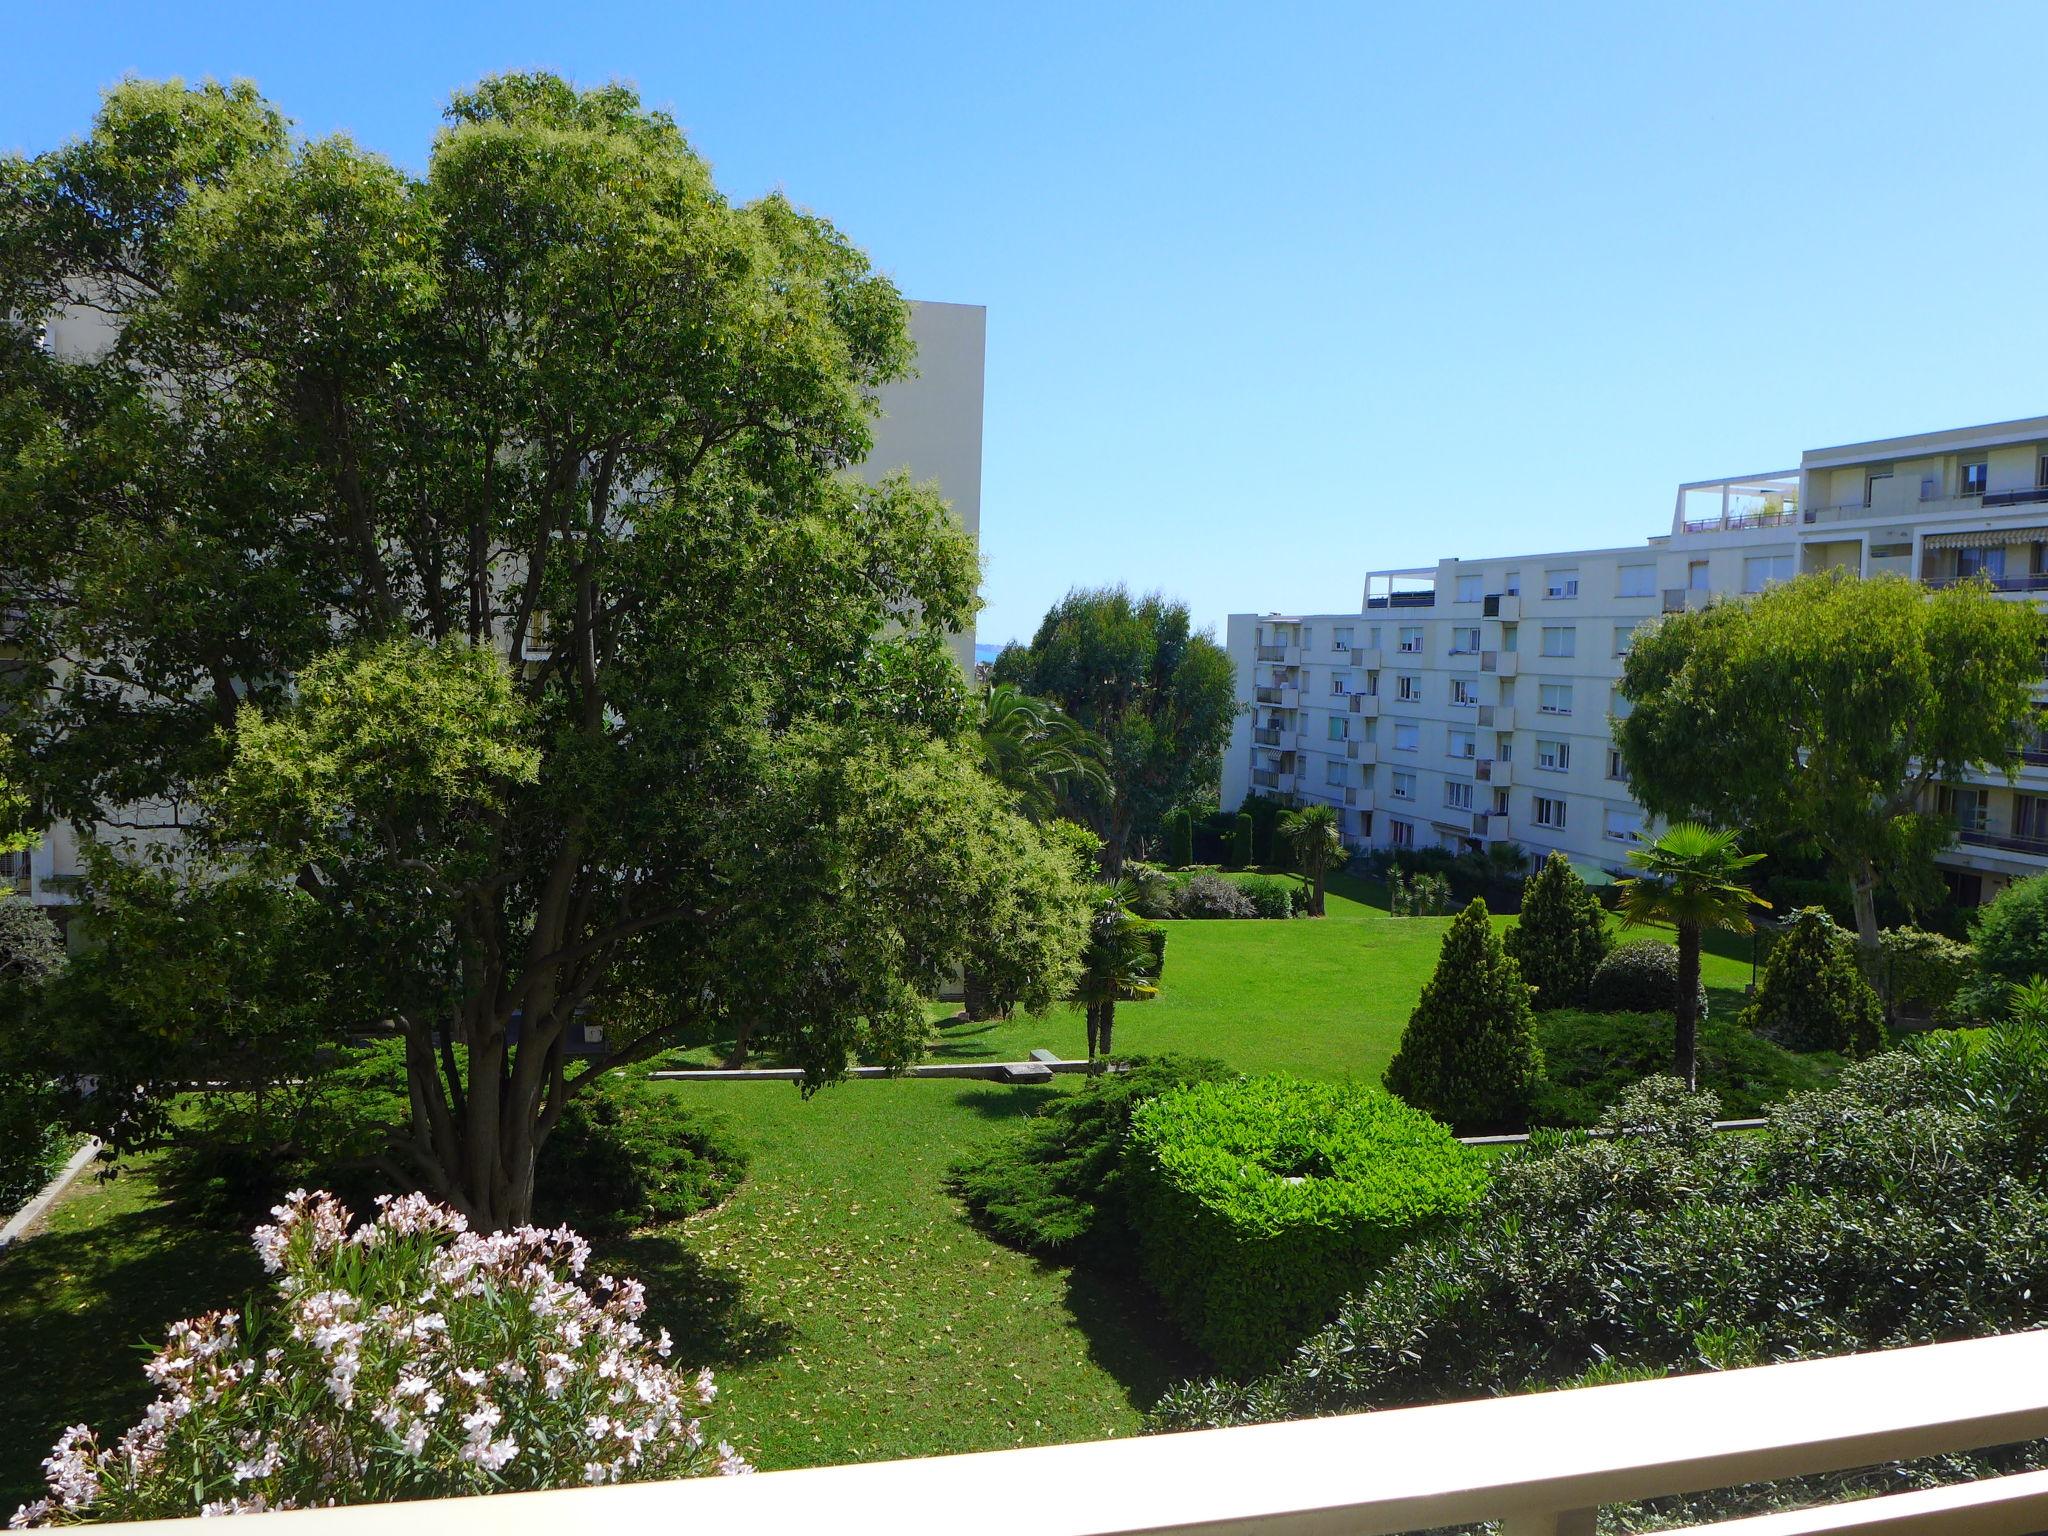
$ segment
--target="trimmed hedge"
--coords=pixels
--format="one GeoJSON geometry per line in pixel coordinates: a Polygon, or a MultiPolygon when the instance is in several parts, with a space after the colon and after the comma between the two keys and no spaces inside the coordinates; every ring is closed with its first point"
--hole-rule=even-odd
{"type": "Polygon", "coordinates": [[[1294,1344],[1333,1315],[1340,1301],[1402,1245],[1464,1212],[1486,1187],[1486,1162],[1435,1121],[1374,1088],[1270,1077],[1196,1083],[1143,1102],[1131,1118],[1127,1199],[1137,1233],[1142,1273],[1184,1332],[1227,1372],[1243,1375],[1272,1366],[1294,1344]]]}
{"type": "Polygon", "coordinates": [[[1164,821],[1165,849],[1165,861],[1170,868],[1185,869],[1194,863],[1192,815],[1187,808],[1177,808],[1168,812],[1164,821]]]}
{"type": "MultiPolygon", "coordinates": [[[[1595,1012],[1675,1013],[1678,990],[1678,956],[1675,947],[1651,938],[1619,944],[1602,960],[1594,973],[1587,1005],[1595,1012]]],[[[1697,1017],[1703,1022],[1708,1016],[1707,996],[1702,982],[1697,997],[1697,1017]]]]}

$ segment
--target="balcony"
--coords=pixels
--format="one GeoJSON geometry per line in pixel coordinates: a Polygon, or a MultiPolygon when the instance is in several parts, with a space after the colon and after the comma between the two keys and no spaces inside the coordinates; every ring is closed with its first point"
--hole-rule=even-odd
{"type": "Polygon", "coordinates": [[[1261,769],[1254,769],[1252,775],[1252,781],[1255,787],[1277,790],[1279,786],[1280,775],[1273,770],[1261,769]]]}
{"type": "Polygon", "coordinates": [[[1380,700],[1376,694],[1353,693],[1348,696],[1350,712],[1365,718],[1377,718],[1380,713],[1380,700]]]}
{"type": "Polygon", "coordinates": [[[1368,610],[1429,608],[1435,606],[1435,594],[1433,590],[1420,591],[1396,591],[1380,596],[1367,598],[1366,605],[1368,610]]]}
{"type": "Polygon", "coordinates": [[[1496,814],[1484,811],[1478,811],[1473,813],[1473,833],[1478,837],[1492,839],[1500,839],[1508,836],[1508,817],[1504,814],[1496,814]]]}
{"type": "Polygon", "coordinates": [[[1478,709],[1478,725],[1484,728],[1490,728],[1500,731],[1512,731],[1515,727],[1515,713],[1513,707],[1508,705],[1480,705],[1478,709]]]}
{"type": "Polygon", "coordinates": [[[1282,691],[1279,687],[1267,685],[1257,685],[1254,690],[1254,697],[1257,703],[1279,706],[1282,691]]]}
{"type": "Polygon", "coordinates": [[[1667,614],[1702,609],[1707,606],[1711,593],[1701,590],[1682,588],[1678,589],[1662,589],[1662,612],[1667,614]]]}
{"type": "Polygon", "coordinates": [[[1504,758],[1478,759],[1475,764],[1475,778],[1478,782],[1501,786],[1511,785],[1513,781],[1511,761],[1504,758]]]}
{"type": "Polygon", "coordinates": [[[1365,764],[1377,763],[1377,745],[1373,742],[1350,740],[1345,743],[1346,755],[1349,760],[1365,764]]]}
{"type": "Polygon", "coordinates": [[[2001,832],[1994,822],[1957,827],[1957,840],[1964,845],[1987,848],[2048,859],[2048,837],[2024,835],[2001,832]]]}
{"type": "Polygon", "coordinates": [[[1256,729],[1253,734],[1255,742],[1262,746],[1275,747],[1280,746],[1281,736],[1281,731],[1276,727],[1256,729]]]}
{"type": "Polygon", "coordinates": [[[1278,701],[1280,706],[1289,709],[1294,709],[1300,707],[1300,689],[1296,686],[1282,686],[1279,690],[1280,697],[1278,701]]]}
{"type": "Polygon", "coordinates": [[[1255,660],[1261,662],[1282,662],[1285,658],[1287,648],[1279,645],[1260,645],[1255,648],[1255,660]]]}
{"type": "Polygon", "coordinates": [[[1349,653],[1350,665],[1368,670],[1376,670],[1382,665],[1383,653],[1380,647],[1359,648],[1354,646],[1349,653]]]}
{"type": "Polygon", "coordinates": [[[2003,593],[2025,593],[2048,592],[2048,573],[2036,573],[2011,576],[1991,576],[1981,573],[1968,575],[1926,576],[1922,578],[1923,584],[1932,589],[1939,589],[1977,581],[1987,582],[1993,591],[2003,593]]]}
{"type": "Polygon", "coordinates": [[[1489,594],[1483,600],[1483,616],[1490,619],[1497,619],[1503,622],[1518,622],[1521,616],[1521,598],[1519,593],[1489,594]]]}
{"type": "Polygon", "coordinates": [[[1519,653],[1485,650],[1480,653],[1480,672],[1492,674],[1505,678],[1513,678],[1519,674],[1519,653]]]}

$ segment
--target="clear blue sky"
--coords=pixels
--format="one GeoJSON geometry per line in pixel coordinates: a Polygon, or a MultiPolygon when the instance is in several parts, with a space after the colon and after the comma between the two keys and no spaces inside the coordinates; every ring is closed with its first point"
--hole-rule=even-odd
{"type": "Polygon", "coordinates": [[[1205,624],[1237,609],[1355,609],[1366,568],[1635,540],[1664,526],[1676,481],[1785,467],[1803,447],[2048,411],[2048,156],[2037,99],[2048,7],[1927,4],[1132,6],[410,3],[16,4],[0,69],[0,149],[43,149],[86,128],[98,91],[124,74],[252,77],[311,134],[340,130],[410,166],[421,164],[447,92],[493,70],[546,66],[588,82],[623,77],[677,115],[735,198],[777,186],[840,223],[912,295],[989,306],[983,640],[1023,635],[1068,586],[1118,580],[1183,596],[1205,624]]]}

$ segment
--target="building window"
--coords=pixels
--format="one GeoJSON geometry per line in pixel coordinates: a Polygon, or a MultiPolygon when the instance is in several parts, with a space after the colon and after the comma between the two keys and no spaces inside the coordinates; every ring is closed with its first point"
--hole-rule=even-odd
{"type": "Polygon", "coordinates": [[[1510,734],[1496,732],[1496,757],[1498,761],[1510,764],[1513,760],[1513,740],[1510,734]]]}
{"type": "Polygon", "coordinates": [[[1391,776],[1391,798],[1413,800],[1417,776],[1411,771],[1395,771],[1391,776]]]}
{"type": "Polygon", "coordinates": [[[1348,764],[1339,760],[1328,760],[1326,764],[1326,784],[1333,786],[1345,786],[1348,780],[1348,764]]]}
{"type": "Polygon", "coordinates": [[[1563,799],[1538,796],[1533,798],[1533,818],[1536,825],[1561,831],[1566,825],[1566,803],[1563,799]]]}
{"type": "Polygon", "coordinates": [[[1456,600],[1461,603],[1480,602],[1484,596],[1484,575],[1476,574],[1460,574],[1457,579],[1456,600]]]}
{"type": "Polygon", "coordinates": [[[1419,725],[1413,722],[1396,722],[1394,726],[1392,746],[1396,751],[1414,752],[1419,750],[1419,725]]]}
{"type": "Polygon", "coordinates": [[[1346,671],[1333,671],[1331,675],[1331,685],[1330,692],[1334,695],[1347,695],[1350,691],[1351,674],[1346,671]]]}
{"type": "Polygon", "coordinates": [[[1607,752],[1607,766],[1606,777],[1611,781],[1626,782],[1628,777],[1622,753],[1618,748],[1609,748],[1607,752]]]}
{"type": "Polygon", "coordinates": [[[1418,702],[1421,696],[1419,675],[1403,674],[1397,677],[1397,699],[1406,702],[1418,702]]]}
{"type": "Polygon", "coordinates": [[[1603,834],[1608,839],[1631,843],[1642,841],[1642,817],[1640,813],[1610,808],[1603,813],[1603,834]]]}
{"type": "Polygon", "coordinates": [[[1633,634],[1639,625],[1634,622],[1619,623],[1614,626],[1613,655],[1622,656],[1626,654],[1632,642],[1633,634]]]}
{"type": "Polygon", "coordinates": [[[1544,771],[1561,772],[1568,771],[1570,763],[1570,751],[1568,743],[1562,741],[1539,739],[1536,744],[1536,766],[1544,771]]]}
{"type": "Polygon", "coordinates": [[[1478,703],[1477,690],[1477,682],[1475,678],[1451,678],[1449,703],[1455,707],[1476,707],[1478,703]]]}
{"type": "Polygon", "coordinates": [[[1791,580],[1793,572],[1793,556],[1789,553],[1782,554],[1744,557],[1744,592],[1749,594],[1760,593],[1769,584],[1791,580]]]}
{"type": "Polygon", "coordinates": [[[1618,568],[1617,595],[1621,597],[1645,597],[1654,595],[1656,587],[1656,573],[1654,564],[1624,564],[1618,568]]]}
{"type": "Polygon", "coordinates": [[[1477,626],[1454,628],[1451,633],[1450,655],[1475,654],[1480,650],[1481,631],[1477,626]]]}
{"type": "Polygon", "coordinates": [[[1404,626],[1398,630],[1398,649],[1401,653],[1420,654],[1424,647],[1424,629],[1419,626],[1404,626]]]}
{"type": "Polygon", "coordinates": [[[1999,546],[1988,548],[1965,548],[1957,550],[1957,575],[1966,578],[1981,574],[1997,580],[2005,575],[2005,547],[1999,546]]]}
{"type": "Polygon", "coordinates": [[[1544,626],[1541,631],[1541,654],[1547,657],[1573,657],[1576,653],[1576,626],[1544,626]]]}
{"type": "Polygon", "coordinates": [[[1872,507],[1880,493],[1888,488],[1893,476],[1890,470],[1879,472],[1873,472],[1866,475],[1865,507],[1872,507]]]}
{"type": "Polygon", "coordinates": [[[1389,826],[1391,846],[1398,849],[1407,849],[1414,847],[1414,824],[1395,819],[1390,819],[1389,826]]]}
{"type": "Polygon", "coordinates": [[[1338,627],[1333,630],[1332,641],[1332,650],[1349,650],[1352,646],[1353,629],[1348,627],[1338,627]]]}
{"type": "Polygon", "coordinates": [[[1309,626],[1303,626],[1300,631],[1299,642],[1303,649],[1309,648],[1312,643],[1313,628],[1309,626]]]}
{"type": "Polygon", "coordinates": [[[1363,693],[1368,697],[1378,697],[1378,672],[1375,670],[1366,672],[1363,693]]]}
{"type": "Polygon", "coordinates": [[[1984,460],[1960,465],[1960,496],[1981,496],[1986,488],[1988,476],[1988,464],[1984,460]]]}
{"type": "MultiPolygon", "coordinates": [[[[1505,576],[1503,584],[1503,595],[1520,596],[1520,571],[1508,571],[1505,576]]],[[[2048,479],[2044,479],[2044,484],[2048,484],[2048,479]]]]}
{"type": "Polygon", "coordinates": [[[1473,802],[1473,786],[1471,781],[1466,780],[1452,779],[1444,783],[1444,804],[1450,809],[1471,810],[1473,802]]]}
{"type": "Polygon", "coordinates": [[[1633,713],[1633,702],[1617,687],[1610,690],[1610,712],[1616,719],[1626,719],[1633,713]]]}
{"type": "Polygon", "coordinates": [[[1710,588],[1710,566],[1707,560],[1697,560],[1687,563],[1687,589],[1694,592],[1707,592],[1710,588]]]}
{"type": "Polygon", "coordinates": [[[1343,741],[1349,739],[1350,718],[1349,714],[1331,714],[1328,719],[1328,738],[1333,741],[1343,741]]]}
{"type": "Polygon", "coordinates": [[[1579,571],[1575,568],[1564,568],[1545,571],[1545,596],[1549,599],[1575,599],[1579,589],[1579,571]]]}
{"type": "Polygon", "coordinates": [[[1544,714],[1569,715],[1573,709],[1573,690],[1571,684],[1543,683],[1539,689],[1539,712],[1544,714]]]}
{"type": "Polygon", "coordinates": [[[1495,787],[1492,792],[1491,814],[1500,817],[1505,817],[1509,815],[1510,791],[1504,787],[1495,787]]]}
{"type": "Polygon", "coordinates": [[[1468,729],[1451,729],[1447,736],[1447,755],[1454,758],[1472,759],[1476,757],[1476,732],[1468,729]]]}

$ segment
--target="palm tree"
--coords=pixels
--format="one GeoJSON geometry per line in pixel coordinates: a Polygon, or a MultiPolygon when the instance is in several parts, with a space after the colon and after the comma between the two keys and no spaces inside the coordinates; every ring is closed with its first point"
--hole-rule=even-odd
{"type": "Polygon", "coordinates": [[[1748,908],[1770,905],[1744,885],[1740,875],[1765,855],[1740,853],[1733,831],[1717,831],[1695,821],[1675,824],[1649,844],[1629,851],[1629,862],[1645,874],[1619,883],[1623,925],[1668,924],[1676,930],[1679,956],[1678,993],[1676,1000],[1676,1072],[1691,1090],[1697,1087],[1697,1036],[1701,941],[1706,929],[1748,932],[1753,927],[1748,908]]]}
{"type": "Polygon", "coordinates": [[[1278,824],[1277,830],[1282,841],[1294,852],[1305,888],[1309,891],[1309,915],[1319,917],[1325,915],[1325,886],[1328,869],[1343,859],[1344,851],[1336,810],[1328,805],[1313,803],[1286,813],[1278,824]]]}
{"type": "Polygon", "coordinates": [[[1108,1057],[1112,1050],[1116,1003],[1149,999],[1159,994],[1160,954],[1153,937],[1153,925],[1136,916],[1130,907],[1137,893],[1133,882],[1121,881],[1104,887],[1094,913],[1073,998],[1085,1007],[1089,1061],[1108,1057]]]}
{"type": "Polygon", "coordinates": [[[984,769],[1012,795],[1015,807],[1034,823],[1049,820],[1069,793],[1078,789],[1101,794],[1109,790],[1106,755],[1101,740],[1050,701],[1032,696],[1008,684],[995,684],[984,695],[978,733],[984,769]]]}

